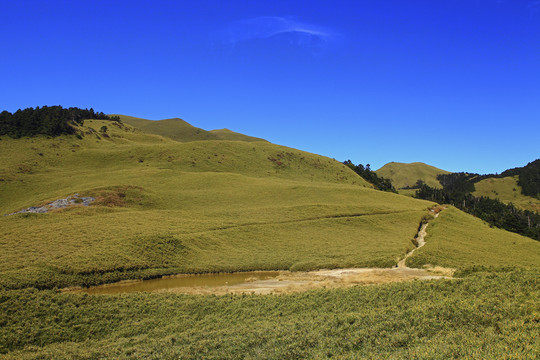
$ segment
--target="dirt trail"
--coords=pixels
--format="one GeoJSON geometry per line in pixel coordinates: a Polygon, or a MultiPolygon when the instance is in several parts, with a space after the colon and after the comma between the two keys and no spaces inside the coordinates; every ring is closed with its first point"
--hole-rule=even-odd
{"type": "MultiPolygon", "coordinates": [[[[441,268],[429,268],[425,269],[409,268],[406,264],[406,260],[418,249],[425,245],[426,230],[429,223],[425,223],[420,228],[415,239],[415,248],[408,252],[393,268],[357,268],[322,270],[303,272],[282,271],[275,277],[263,280],[254,277],[234,285],[212,286],[167,287],[160,285],[152,289],[146,289],[141,291],[171,292],[193,294],[209,294],[248,293],[264,294],[275,293],[286,293],[303,291],[320,288],[332,288],[406,281],[418,279],[450,279],[454,270],[441,268]]],[[[438,207],[431,210],[435,218],[443,208],[438,207]]],[[[158,282],[162,279],[154,279],[153,282],[158,282]]],[[[82,288],[75,291],[86,291],[82,288]]],[[[105,288],[110,285],[100,287],[105,288]]]]}
{"type": "MultiPolygon", "coordinates": [[[[211,288],[210,287],[169,289],[163,291],[197,294],[255,293],[260,294],[296,292],[319,288],[332,288],[406,281],[417,279],[447,279],[452,277],[453,269],[438,268],[420,269],[407,267],[406,261],[415,251],[425,245],[426,230],[429,223],[425,223],[421,227],[416,238],[416,247],[410,251],[392,268],[355,268],[311,271],[307,272],[293,272],[283,271],[277,278],[265,280],[258,280],[241,284],[211,288]]],[[[432,209],[435,219],[443,208],[432,209]]]]}
{"type": "MultiPolygon", "coordinates": [[[[424,246],[425,244],[425,238],[427,235],[426,229],[430,222],[426,222],[426,223],[422,225],[417,235],[416,240],[416,247],[405,255],[405,257],[398,262],[397,267],[400,268],[408,268],[406,265],[406,260],[418,249],[424,246]]],[[[438,217],[439,213],[438,212],[434,214],[434,218],[438,217]]]]}

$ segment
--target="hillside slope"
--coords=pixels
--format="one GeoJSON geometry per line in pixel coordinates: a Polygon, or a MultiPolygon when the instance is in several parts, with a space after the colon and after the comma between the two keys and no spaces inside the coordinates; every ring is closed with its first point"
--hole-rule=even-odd
{"type": "Polygon", "coordinates": [[[521,186],[518,185],[518,176],[509,176],[502,178],[488,178],[475,183],[475,191],[472,195],[478,197],[482,196],[500,200],[506,203],[512,203],[519,208],[540,212],[540,200],[529,196],[523,195],[521,190],[521,186]]]}
{"type": "Polygon", "coordinates": [[[140,358],[404,358],[537,358],[540,343],[538,315],[540,243],[502,230],[492,229],[481,221],[450,207],[427,225],[427,243],[408,259],[408,266],[437,265],[463,269],[478,265],[497,267],[510,265],[518,269],[473,273],[462,271],[459,279],[416,281],[390,284],[319,290],[276,296],[255,295],[195,296],[158,292],[140,292],[117,295],[92,295],[61,292],[54,287],[95,285],[125,279],[150,278],[168,274],[249,270],[363,267],[390,267],[413,247],[412,239],[432,203],[375,190],[343,164],[329,158],[263,142],[221,141],[179,142],[116,122],[88,121],[77,130],[85,136],[39,137],[18,139],[0,138],[0,208],[3,214],[77,193],[97,199],[89,206],[80,205],[43,214],[29,213],[0,217],[0,357],[7,359],[140,358]]]}
{"type": "Polygon", "coordinates": [[[536,268],[540,267],[540,242],[523,236],[500,229],[491,227],[483,221],[453,207],[449,208],[440,213],[439,217],[431,221],[427,230],[426,245],[415,252],[407,262],[408,266],[419,267],[426,265],[432,265],[462,269],[475,266],[502,267],[514,266],[536,268]]]}
{"type": "Polygon", "coordinates": [[[125,123],[142,130],[148,134],[158,135],[182,142],[186,142],[204,140],[231,140],[252,142],[257,141],[262,141],[267,142],[266,140],[234,132],[228,129],[223,129],[207,131],[203,129],[195,127],[183,120],[178,118],[159,120],[150,120],[122,115],[116,115],[125,123]]]}
{"type": "Polygon", "coordinates": [[[264,142],[214,141],[197,141],[181,143],[159,136],[146,134],[127,125],[95,120],[87,122],[79,130],[85,134],[82,140],[73,137],[12,139],[3,138],[0,142],[1,213],[5,214],[75,194],[97,197],[95,204],[65,209],[43,214],[22,214],[0,217],[0,255],[0,287],[15,288],[34,286],[41,288],[96,284],[124,279],[158,276],[162,274],[275,269],[303,269],[357,266],[391,266],[408,250],[421,218],[432,203],[374,190],[361,178],[344,165],[332,159],[264,142]],[[105,133],[94,131],[105,125],[110,129],[105,133]]]}
{"type": "Polygon", "coordinates": [[[219,139],[223,140],[246,141],[250,142],[255,141],[262,141],[267,142],[267,140],[260,138],[250,136],[235,132],[225,128],[223,129],[211,130],[210,133],[217,135],[219,139]]]}
{"type": "Polygon", "coordinates": [[[389,162],[375,172],[380,176],[391,179],[394,186],[397,189],[414,186],[418,180],[422,180],[428,185],[432,187],[441,188],[441,185],[437,179],[437,174],[449,174],[450,172],[419,162],[409,163],[389,162]]]}
{"type": "Polygon", "coordinates": [[[158,135],[182,142],[185,142],[201,140],[216,140],[221,139],[217,135],[193,126],[182,119],[176,118],[167,119],[156,121],[122,115],[116,115],[119,116],[122,122],[142,130],[146,133],[158,135]]]}

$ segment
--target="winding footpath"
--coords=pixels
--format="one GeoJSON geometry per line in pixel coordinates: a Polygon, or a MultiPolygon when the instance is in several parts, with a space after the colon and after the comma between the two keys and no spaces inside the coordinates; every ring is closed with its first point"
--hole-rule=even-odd
{"type": "MultiPolygon", "coordinates": [[[[358,285],[368,285],[415,280],[450,279],[453,269],[433,268],[427,269],[411,268],[406,265],[407,259],[417,250],[425,245],[426,230],[429,225],[428,221],[420,227],[416,237],[416,247],[410,251],[392,268],[357,268],[322,270],[303,272],[286,272],[274,279],[262,280],[215,289],[187,290],[192,293],[257,293],[262,294],[295,292],[318,288],[334,288],[358,285]]],[[[435,219],[444,208],[439,207],[431,210],[435,219]]]]}
{"type": "MultiPolygon", "coordinates": [[[[415,248],[406,254],[404,258],[399,261],[397,265],[398,268],[409,269],[410,269],[406,264],[406,260],[418,249],[424,246],[426,242],[425,243],[425,238],[427,235],[426,229],[430,222],[426,222],[426,223],[422,225],[417,235],[416,240],[417,244],[415,248]]],[[[439,213],[438,212],[434,214],[434,218],[438,217],[439,213]]]]}
{"type": "MultiPolygon", "coordinates": [[[[253,293],[260,294],[297,292],[320,288],[335,288],[359,285],[366,285],[415,280],[444,279],[451,279],[452,269],[434,268],[425,269],[411,268],[406,265],[407,259],[417,250],[425,245],[426,230],[429,222],[422,225],[417,234],[415,243],[416,247],[410,251],[392,268],[357,268],[322,270],[303,272],[297,272],[283,271],[274,278],[250,281],[234,285],[214,286],[199,286],[156,289],[152,291],[197,294],[214,294],[218,295],[232,293],[253,293]]],[[[110,284],[103,287],[110,287],[113,294],[118,292],[117,286],[125,286],[126,293],[129,286],[110,284]]],[[[437,208],[432,210],[435,219],[443,208],[437,208]]],[[[81,289],[76,291],[85,291],[81,289]]]]}

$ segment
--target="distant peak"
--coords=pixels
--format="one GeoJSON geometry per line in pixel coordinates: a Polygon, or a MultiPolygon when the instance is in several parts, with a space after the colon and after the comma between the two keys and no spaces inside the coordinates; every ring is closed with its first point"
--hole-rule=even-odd
{"type": "Polygon", "coordinates": [[[180,118],[166,118],[168,119],[156,120],[159,121],[175,121],[186,122],[186,121],[180,118]]]}

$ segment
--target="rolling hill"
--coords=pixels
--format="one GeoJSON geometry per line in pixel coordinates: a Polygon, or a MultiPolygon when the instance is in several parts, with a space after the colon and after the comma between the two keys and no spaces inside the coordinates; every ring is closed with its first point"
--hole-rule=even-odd
{"type": "Polygon", "coordinates": [[[225,128],[224,129],[210,130],[209,132],[218,136],[218,138],[222,140],[245,141],[251,142],[254,141],[262,141],[267,142],[267,140],[260,138],[250,136],[235,132],[225,128]]]}
{"type": "Polygon", "coordinates": [[[265,270],[306,270],[324,268],[391,267],[412,249],[419,224],[427,220],[433,203],[375,189],[345,165],[329,158],[261,141],[239,141],[243,137],[225,130],[206,132],[176,118],[147,124],[145,119],[132,118],[121,123],[103,120],[87,120],[76,129],[78,135],[44,136],[16,139],[0,136],[0,215],[76,195],[95,198],[88,207],[81,204],[40,214],[24,213],[0,217],[0,357],[8,359],[137,358],[426,358],[534,358],[539,347],[537,299],[540,295],[537,283],[540,260],[540,242],[487,226],[484,222],[450,207],[428,224],[426,244],[406,260],[409,266],[447,267],[458,270],[459,279],[432,280],[332,289],[321,289],[278,296],[254,295],[184,295],[157,292],[114,295],[92,295],[62,292],[57,288],[95,285],[123,280],[146,279],[172,274],[265,270]]]}
{"type": "Polygon", "coordinates": [[[478,197],[482,196],[500,200],[506,203],[512,203],[519,208],[529,210],[535,211],[540,213],[540,200],[526,195],[522,194],[521,186],[518,185],[518,176],[509,176],[507,177],[499,178],[491,177],[480,181],[474,184],[475,186],[475,191],[473,195],[478,197]]]}
{"type": "Polygon", "coordinates": [[[377,175],[393,180],[392,182],[396,189],[400,189],[414,186],[418,180],[421,180],[431,187],[441,188],[441,185],[436,178],[438,174],[449,174],[450,172],[443,170],[437,168],[420,162],[408,163],[391,162],[376,170],[377,175]]]}
{"type": "Polygon", "coordinates": [[[430,244],[418,249],[408,261],[409,266],[420,267],[427,265],[462,269],[477,266],[486,266],[507,267],[518,266],[532,268],[540,266],[540,242],[524,236],[489,226],[485,221],[451,207],[440,213],[439,217],[430,222],[428,235],[425,242],[430,244]]]}
{"type": "Polygon", "coordinates": [[[226,141],[222,140],[179,142],[157,135],[144,133],[133,127],[104,120],[88,120],[78,129],[85,137],[64,136],[52,139],[42,137],[0,140],[2,199],[0,212],[6,214],[74,194],[97,197],[96,204],[86,207],[81,206],[43,214],[21,214],[1,217],[0,252],[2,256],[0,286],[11,288],[34,286],[42,288],[95,284],[123,279],[147,277],[169,274],[248,270],[293,269],[357,266],[391,266],[409,249],[418,224],[431,203],[374,190],[348,167],[332,159],[264,142],[226,141]],[[109,126],[106,133],[95,131],[103,126],[109,126]]]}
{"type": "Polygon", "coordinates": [[[182,142],[196,141],[201,140],[232,140],[253,142],[256,141],[262,141],[266,142],[266,140],[234,132],[228,129],[223,129],[207,131],[193,126],[182,119],[176,118],[160,120],[150,120],[134,117],[122,115],[116,115],[125,123],[139,129],[143,130],[145,133],[158,135],[182,142]]]}

